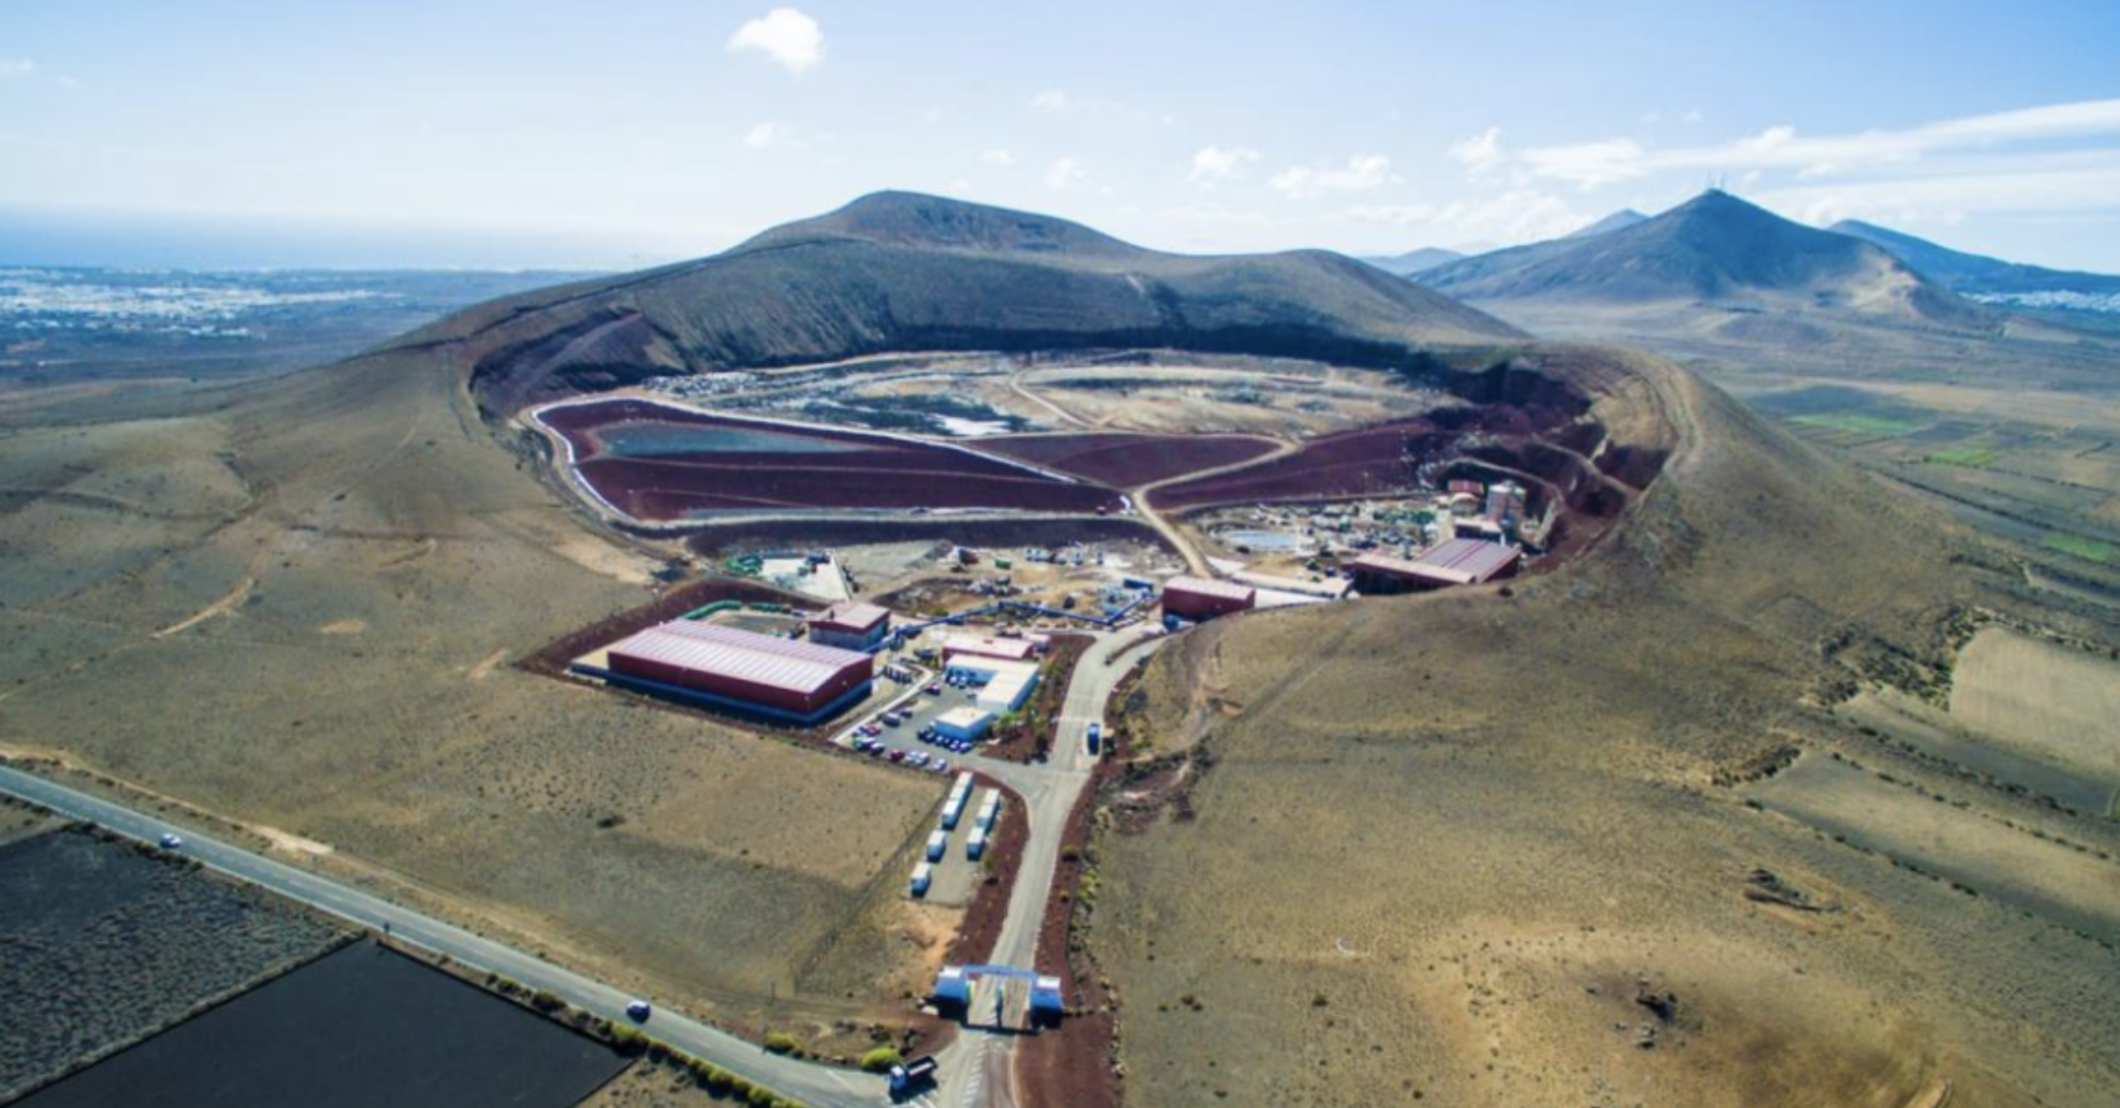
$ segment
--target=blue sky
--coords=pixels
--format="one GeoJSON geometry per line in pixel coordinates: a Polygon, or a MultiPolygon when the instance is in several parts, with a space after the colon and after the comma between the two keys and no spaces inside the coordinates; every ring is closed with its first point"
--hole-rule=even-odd
{"type": "Polygon", "coordinates": [[[2040,263],[2120,272],[2120,2],[1565,3],[1561,2],[1019,3],[664,0],[375,0],[343,6],[226,0],[0,0],[0,260],[72,261],[24,253],[152,254],[185,237],[224,244],[222,264],[539,264],[616,267],[712,252],[774,223],[829,209],[874,188],[909,188],[1067,215],[1148,245],[1195,252],[1322,246],[1364,254],[1431,245],[1508,244],[1562,233],[1623,206],[1656,212],[1715,182],[1797,219],[1868,218],[1957,246],[2040,263]]]}

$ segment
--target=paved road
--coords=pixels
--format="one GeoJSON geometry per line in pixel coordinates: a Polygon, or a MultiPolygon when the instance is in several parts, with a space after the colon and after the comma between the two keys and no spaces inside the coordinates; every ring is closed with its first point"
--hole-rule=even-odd
{"type": "MultiPolygon", "coordinates": [[[[1086,750],[1088,724],[1100,721],[1112,691],[1129,667],[1109,660],[1154,637],[1152,625],[1099,634],[1076,666],[1063,707],[1051,760],[1045,765],[1024,765],[971,755],[961,762],[1000,781],[1024,799],[1030,823],[1023,858],[991,962],[1034,968],[1040,929],[1055,876],[1067,817],[1090,782],[1096,760],[1086,750]]],[[[387,926],[396,938],[553,994],[613,1022],[624,1022],[629,995],[600,982],[324,877],[179,827],[186,840],[184,853],[215,869],[378,931],[387,926]]],[[[658,1010],[647,1030],[670,1045],[819,1108],[853,1108],[890,1102],[885,1082],[877,1077],[772,1055],[744,1040],[668,1010],[658,1010]]],[[[939,1058],[938,1086],[918,1101],[941,1108],[1011,1107],[1017,1103],[1012,1072],[1015,1037],[968,1028],[939,1058]]],[[[0,790],[85,821],[151,843],[172,826],[165,821],[18,770],[0,766],[0,790]]]]}
{"type": "MultiPolygon", "coordinates": [[[[183,852],[210,867],[378,931],[387,924],[395,938],[441,953],[463,964],[506,976],[533,989],[545,989],[582,1008],[621,1024],[630,995],[488,939],[325,878],[181,828],[185,841],[183,852]]],[[[882,1078],[771,1055],[757,1045],[669,1011],[657,1011],[646,1028],[655,1037],[729,1071],[820,1108],[865,1108],[889,1102],[882,1078]]],[[[154,843],[171,824],[36,776],[0,766],[0,789],[73,818],[87,820],[129,837],[154,843]]]]}
{"type": "MultiPolygon", "coordinates": [[[[1035,968],[1039,935],[1055,877],[1066,820],[1089,783],[1096,760],[1088,754],[1086,739],[1088,724],[1101,721],[1110,695],[1129,667],[1110,663],[1111,658],[1154,636],[1154,625],[1101,634],[1078,662],[1065,699],[1051,759],[1047,765],[1024,765],[971,756],[962,763],[997,779],[1024,798],[1030,829],[1007,911],[990,963],[1035,968]]],[[[938,1056],[938,1089],[921,1100],[938,1108],[1006,1108],[1018,1104],[1012,1068],[1017,1036],[966,1027],[955,1044],[938,1056]]]]}

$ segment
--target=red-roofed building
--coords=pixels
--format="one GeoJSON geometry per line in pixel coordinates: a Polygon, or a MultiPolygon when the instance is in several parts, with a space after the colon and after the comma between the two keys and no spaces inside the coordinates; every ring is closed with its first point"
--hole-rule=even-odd
{"type": "Polygon", "coordinates": [[[808,636],[813,643],[851,650],[866,650],[880,644],[889,631],[890,611],[872,603],[846,602],[835,605],[808,621],[808,636]]]}
{"type": "Polygon", "coordinates": [[[1038,651],[1038,645],[1027,638],[1004,638],[974,634],[954,634],[945,639],[943,646],[943,656],[946,661],[961,655],[968,655],[1012,661],[1029,661],[1038,651]]]}
{"type": "Polygon", "coordinates": [[[1161,596],[1162,609],[1165,615],[1193,621],[1199,621],[1254,608],[1256,604],[1256,589],[1249,586],[1202,578],[1179,576],[1165,582],[1161,596]]]}
{"type": "Polygon", "coordinates": [[[866,695],[873,679],[873,658],[868,654],[710,624],[681,620],[645,629],[610,646],[606,666],[611,680],[646,690],[808,724],[825,717],[866,695]]]}
{"type": "Polygon", "coordinates": [[[1520,561],[1520,551],[1504,544],[1463,538],[1447,540],[1412,560],[1368,553],[1356,559],[1350,567],[1356,589],[1368,596],[1421,591],[1460,585],[1477,584],[1513,575],[1520,561]]]}

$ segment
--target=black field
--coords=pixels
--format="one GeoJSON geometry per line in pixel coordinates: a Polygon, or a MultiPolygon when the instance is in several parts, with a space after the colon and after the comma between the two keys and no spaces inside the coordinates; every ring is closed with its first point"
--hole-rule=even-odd
{"type": "Polygon", "coordinates": [[[396,953],[365,942],[346,947],[37,1093],[22,1103],[30,1108],[138,1108],[213,1105],[217,1108],[366,1108],[377,1104],[408,1108],[498,1105],[559,1108],[577,1103],[618,1073],[627,1061],[608,1048],[396,953]]]}
{"type": "Polygon", "coordinates": [[[57,832],[0,849],[0,1102],[99,1054],[140,1039],[273,972],[314,957],[346,934],[341,926],[258,891],[79,832],[57,832]]]}

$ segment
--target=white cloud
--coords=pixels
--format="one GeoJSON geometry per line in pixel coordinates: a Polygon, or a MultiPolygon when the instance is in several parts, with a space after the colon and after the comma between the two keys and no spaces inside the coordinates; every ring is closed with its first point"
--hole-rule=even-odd
{"type": "Polygon", "coordinates": [[[1396,228],[1421,229],[1424,240],[1433,243],[1488,242],[1509,245],[1552,238],[1576,230],[1590,221],[1561,198],[1534,190],[1517,190],[1485,199],[1444,204],[1360,205],[1344,209],[1339,216],[1346,221],[1396,228]]]}
{"type": "Polygon", "coordinates": [[[1071,157],[1063,157],[1052,161],[1048,166],[1043,179],[1048,188],[1063,190],[1076,186],[1087,179],[1087,173],[1078,161],[1071,157]]]}
{"type": "Polygon", "coordinates": [[[1257,162],[1261,156],[1257,150],[1243,146],[1226,148],[1210,145],[1200,149],[1193,155],[1187,180],[1197,185],[1210,188],[1216,183],[1233,179],[1240,175],[1245,165],[1257,162]]]}
{"type": "Polygon", "coordinates": [[[1902,167],[1945,153],[1968,152],[2003,158],[2012,144],[2047,143],[2120,135],[2120,99],[2061,104],[1939,121],[1911,128],[1808,137],[1789,124],[1771,127],[1755,135],[1715,145],[1656,150],[1626,138],[1525,150],[1521,158],[1539,176],[1566,181],[1587,189],[1665,171],[1741,171],[1751,169],[1784,169],[1816,177],[1902,167]]]}
{"type": "Polygon", "coordinates": [[[1399,179],[1391,173],[1389,158],[1379,154],[1352,156],[1344,169],[1297,166],[1289,167],[1274,175],[1268,184],[1291,199],[1301,199],[1327,192],[1345,192],[1366,191],[1399,179]]]}
{"type": "Polygon", "coordinates": [[[1890,224],[1953,224],[1973,215],[1988,213],[2108,212],[2120,208],[2120,155],[2071,157],[2059,157],[2022,169],[1980,172],[1973,167],[1931,175],[1829,184],[1806,184],[1762,191],[1752,198],[1794,218],[1821,225],[1849,217],[1890,224]]]}
{"type": "Polygon", "coordinates": [[[825,51],[823,34],[817,21],[798,9],[784,7],[774,9],[763,16],[747,21],[730,38],[725,49],[730,51],[756,50],[794,75],[801,76],[822,62],[825,51]]]}
{"type": "Polygon", "coordinates": [[[1113,99],[1081,95],[1056,87],[1046,87],[1032,97],[1030,104],[1035,110],[1053,114],[1074,113],[1101,116],[1136,124],[1154,124],[1169,126],[1176,124],[1176,117],[1170,113],[1159,112],[1113,99]]]}
{"type": "Polygon", "coordinates": [[[1499,127],[1490,126],[1479,134],[1454,142],[1445,153],[1450,159],[1475,171],[1491,168],[1502,162],[1506,157],[1501,145],[1501,132],[1499,127]]]}
{"type": "Polygon", "coordinates": [[[1006,168],[1014,166],[1016,162],[1014,155],[1008,150],[1004,148],[993,148],[982,152],[979,156],[979,160],[983,163],[1006,168]]]}
{"type": "Polygon", "coordinates": [[[780,124],[765,120],[752,126],[743,139],[743,144],[747,147],[759,149],[772,145],[781,134],[780,124]]]}
{"type": "Polygon", "coordinates": [[[22,58],[20,59],[0,59],[0,80],[9,80],[26,79],[34,76],[39,68],[34,60],[22,58]]]}
{"type": "Polygon", "coordinates": [[[1522,153],[1521,160],[1530,166],[1535,175],[1566,180],[1587,190],[1641,175],[1649,171],[1642,165],[1647,151],[1631,138],[1530,149],[1522,153]]]}

